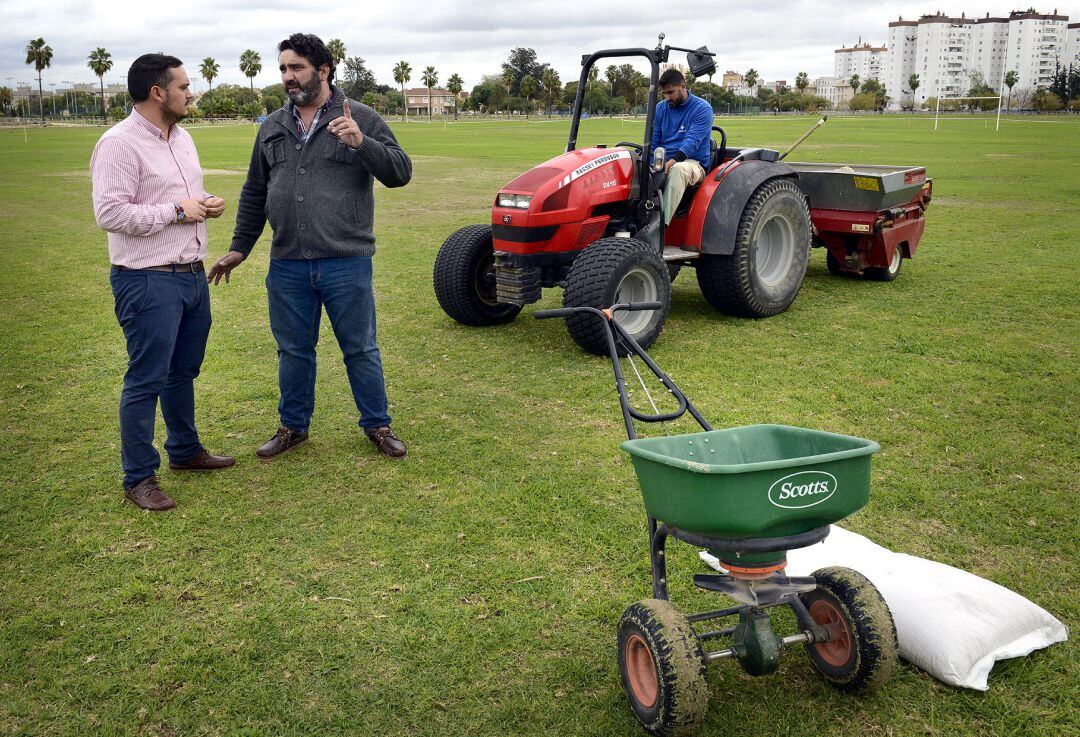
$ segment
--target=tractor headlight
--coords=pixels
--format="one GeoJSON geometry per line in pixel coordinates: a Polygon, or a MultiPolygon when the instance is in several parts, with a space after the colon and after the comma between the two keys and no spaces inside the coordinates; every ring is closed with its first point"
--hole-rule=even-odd
{"type": "Polygon", "coordinates": [[[522,209],[528,209],[532,198],[532,195],[499,194],[497,201],[498,206],[503,207],[522,209]]]}

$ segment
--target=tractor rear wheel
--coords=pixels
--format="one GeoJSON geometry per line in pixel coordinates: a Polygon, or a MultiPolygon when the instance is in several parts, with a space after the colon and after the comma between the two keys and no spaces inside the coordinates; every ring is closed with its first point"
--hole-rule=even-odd
{"type": "Polygon", "coordinates": [[[702,294],[712,307],[732,315],[755,318],[768,317],[786,310],[798,294],[806,272],[811,242],[811,225],[805,198],[795,184],[787,179],[773,179],[762,184],[751,196],[741,216],[733,252],[729,255],[703,254],[697,262],[697,277],[702,294]]]}
{"type": "MultiPolygon", "coordinates": [[[[670,275],[666,264],[653,247],[635,239],[613,237],[600,239],[592,243],[573,261],[567,279],[563,302],[565,307],[587,306],[605,309],[617,303],[658,301],[664,305],[661,309],[648,311],[622,311],[615,313],[615,319],[638,344],[647,349],[660,334],[667,315],[671,292],[670,275]]],[[[567,328],[574,341],[586,351],[599,355],[608,355],[607,329],[595,315],[573,315],[566,319],[567,328]]],[[[619,346],[620,355],[626,355],[626,350],[619,346]]]]}
{"type": "Polygon", "coordinates": [[[618,659],[623,687],[635,715],[648,733],[659,736],[682,734],[690,731],[706,714],[709,694],[705,675],[706,663],[701,646],[687,618],[668,601],[652,599],[637,602],[626,609],[620,620],[618,628],[618,659]]]}
{"type": "Polygon", "coordinates": [[[496,295],[496,279],[491,225],[471,225],[456,231],[444,242],[435,260],[433,276],[434,290],[440,305],[447,315],[466,325],[482,327],[502,324],[512,321],[521,310],[521,306],[498,302],[496,295]]]}

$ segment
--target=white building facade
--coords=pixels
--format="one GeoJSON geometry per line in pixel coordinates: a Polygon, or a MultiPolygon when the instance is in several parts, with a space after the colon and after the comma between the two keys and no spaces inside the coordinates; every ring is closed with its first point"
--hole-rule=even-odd
{"type": "Polygon", "coordinates": [[[962,97],[971,87],[973,73],[979,73],[991,89],[1002,91],[1006,71],[1016,71],[1019,78],[1013,90],[1033,90],[1051,84],[1056,62],[1067,63],[1068,17],[1056,14],[1043,14],[1033,10],[1011,12],[1008,17],[956,18],[939,13],[920,17],[917,21],[898,20],[890,23],[885,84],[893,108],[910,104],[921,107],[932,97],[962,97]],[[919,74],[919,86],[914,92],[909,88],[912,74],[919,74]]]}
{"type": "Polygon", "coordinates": [[[883,82],[887,61],[887,46],[876,47],[866,43],[861,43],[850,48],[843,47],[834,51],[834,77],[848,79],[857,74],[861,80],[875,79],[883,82]]]}
{"type": "Polygon", "coordinates": [[[1080,65],[1080,22],[1068,24],[1067,32],[1066,53],[1065,57],[1062,62],[1063,66],[1067,66],[1070,63],[1080,65]]]}
{"type": "Polygon", "coordinates": [[[854,94],[853,90],[849,83],[851,75],[847,77],[820,77],[813,80],[812,85],[814,94],[827,100],[831,109],[846,109],[854,94]]]}

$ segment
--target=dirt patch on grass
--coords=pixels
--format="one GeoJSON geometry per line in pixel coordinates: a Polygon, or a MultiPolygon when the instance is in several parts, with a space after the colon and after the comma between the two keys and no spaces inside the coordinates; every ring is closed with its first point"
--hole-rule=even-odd
{"type": "Polygon", "coordinates": [[[203,169],[204,175],[232,175],[234,176],[246,174],[246,170],[218,169],[203,169]]]}

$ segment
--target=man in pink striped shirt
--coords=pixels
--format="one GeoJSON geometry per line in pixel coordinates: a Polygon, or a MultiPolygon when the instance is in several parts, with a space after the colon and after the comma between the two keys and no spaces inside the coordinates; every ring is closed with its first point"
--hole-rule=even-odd
{"type": "Polygon", "coordinates": [[[125,335],[129,360],[120,403],[121,454],[125,498],[144,510],[163,511],[176,505],[161,489],[155,476],[161,459],[152,442],[158,399],[168,433],[165,445],[171,470],[216,470],[234,465],[234,458],[210,454],[199,441],[194,414],[194,379],[200,371],[211,322],[209,293],[202,260],[207,256],[206,218],[221,216],[226,202],[205,192],[201,166],[191,135],[176,124],[185,116],[192,98],[188,77],[179,58],[151,53],[137,58],[128,72],[128,88],[135,106],[129,117],[106,132],[96,145],[91,161],[94,209],[98,225],[107,232],[116,315],[125,335]]]}

